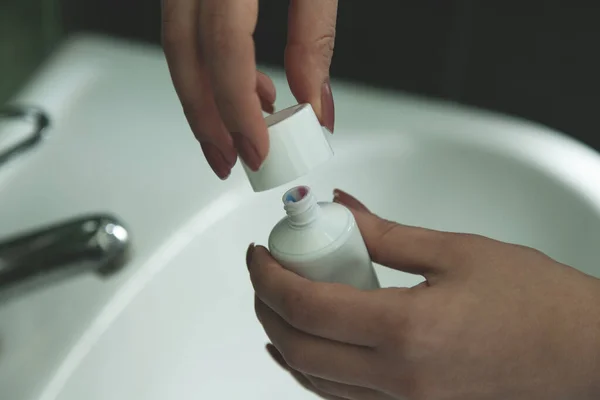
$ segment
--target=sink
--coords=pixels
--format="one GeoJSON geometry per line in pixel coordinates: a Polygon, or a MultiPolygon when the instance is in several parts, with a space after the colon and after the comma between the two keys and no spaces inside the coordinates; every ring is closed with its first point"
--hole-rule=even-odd
{"type": "MultiPolygon", "coordinates": [[[[187,130],[170,84],[159,49],[102,38],[82,37],[70,41],[22,98],[54,110],[63,129],[55,143],[31,156],[31,164],[50,163],[62,142],[77,146],[70,157],[81,163],[77,149],[96,149],[91,161],[103,160],[102,155],[113,154],[112,164],[96,173],[60,170],[87,187],[91,175],[95,180],[96,196],[83,197],[66,208],[56,207],[36,217],[43,219],[104,204],[120,215],[137,239],[136,255],[127,270],[110,282],[97,282],[93,277],[82,278],[12,304],[0,306],[0,333],[25,311],[39,316],[21,325],[24,331],[54,325],[37,355],[26,349],[31,336],[19,339],[8,327],[14,365],[26,364],[18,353],[27,353],[28,363],[43,362],[34,378],[10,379],[0,351],[0,384],[7,385],[14,400],[199,399],[313,399],[270,359],[263,347],[267,339],[253,313],[253,293],[243,259],[249,242],[266,244],[269,231],[283,215],[281,196],[287,188],[299,183],[309,185],[321,200],[329,200],[336,186],[356,196],[377,214],[403,223],[444,230],[476,233],[540,249],[554,258],[600,278],[600,248],[600,157],[596,152],[543,126],[491,113],[334,81],[338,124],[331,141],[336,157],[310,174],[278,189],[253,194],[239,164],[224,184],[215,179],[187,130]],[[60,110],[55,98],[40,96],[47,81],[75,61],[91,72],[81,80],[87,85],[62,100],[68,104],[60,110]],[[38,317],[55,306],[81,300],[70,318],[60,317],[56,323],[38,317]],[[92,59],[100,54],[103,61],[101,66],[92,59]],[[131,70],[144,71],[131,79],[131,70]]],[[[382,286],[413,286],[422,278],[376,266],[382,286]]],[[[278,109],[293,103],[281,71],[270,71],[280,92],[278,109]]],[[[44,177],[23,164],[17,176],[44,177]]],[[[17,207],[16,193],[0,201],[17,207]]],[[[63,182],[64,176],[47,179],[63,182]]]]}

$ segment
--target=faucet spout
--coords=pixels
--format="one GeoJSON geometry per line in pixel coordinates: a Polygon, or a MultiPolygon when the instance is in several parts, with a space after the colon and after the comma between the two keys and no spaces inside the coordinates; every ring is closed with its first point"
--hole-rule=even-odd
{"type": "Polygon", "coordinates": [[[127,229],[115,218],[109,215],[88,215],[49,226],[0,241],[0,291],[16,287],[38,284],[50,279],[58,279],[75,274],[90,271],[107,274],[116,270],[124,265],[130,244],[130,235],[127,229]]]}

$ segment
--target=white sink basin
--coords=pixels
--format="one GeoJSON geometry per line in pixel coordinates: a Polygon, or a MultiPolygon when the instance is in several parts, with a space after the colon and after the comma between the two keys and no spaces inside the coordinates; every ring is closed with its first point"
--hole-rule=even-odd
{"type": "MultiPolygon", "coordinates": [[[[52,148],[31,156],[31,162],[46,163],[68,152],[55,146],[70,146],[73,162],[96,163],[109,153],[114,157],[104,170],[88,172],[61,170],[79,189],[64,184],[64,194],[96,187],[96,197],[85,193],[65,207],[52,207],[46,214],[38,212],[37,219],[48,219],[105,205],[123,218],[137,237],[136,256],[128,270],[111,282],[99,282],[89,276],[0,307],[1,334],[10,339],[12,369],[0,356],[0,390],[13,400],[214,399],[312,399],[270,360],[263,347],[267,340],[253,313],[253,294],[244,263],[245,248],[252,241],[265,244],[269,230],[282,215],[280,196],[287,187],[259,194],[252,193],[239,165],[225,184],[212,177],[183,121],[159,50],[83,38],[71,43],[42,78],[23,95],[24,99],[40,99],[44,82],[77,59],[80,65],[99,69],[64,110],[55,105],[64,132],[52,148]],[[52,327],[37,353],[26,350],[33,339],[30,331],[47,326],[52,327]],[[21,377],[19,367],[39,362],[42,366],[21,377]],[[75,301],[68,318],[59,310],[75,301]],[[39,316],[24,323],[22,313],[39,316]],[[49,321],[48,312],[59,316],[49,321]]],[[[600,248],[600,158],[595,152],[543,127],[495,115],[337,83],[334,87],[338,117],[332,145],[336,153],[333,161],[298,182],[310,185],[322,200],[329,199],[334,186],[351,192],[378,214],[401,222],[438,229],[477,233],[533,247],[593,275],[600,276],[600,248]]],[[[421,278],[378,268],[380,279],[384,286],[417,284],[421,278]]],[[[281,73],[273,72],[280,92],[280,107],[291,103],[281,73]]],[[[22,177],[44,176],[42,172],[20,165],[22,177]]],[[[16,207],[18,195],[7,194],[1,202],[16,207]]],[[[46,186],[57,187],[68,178],[52,176],[46,186]]],[[[49,98],[41,103],[50,109],[55,102],[49,98]]]]}

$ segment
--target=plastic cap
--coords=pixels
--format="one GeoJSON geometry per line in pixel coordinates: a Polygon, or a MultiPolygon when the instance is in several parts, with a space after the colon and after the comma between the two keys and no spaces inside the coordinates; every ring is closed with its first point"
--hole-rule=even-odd
{"type": "Polygon", "coordinates": [[[271,189],[292,181],[306,174],[314,168],[328,161],[334,154],[328,140],[329,131],[321,126],[310,104],[300,104],[270,115],[266,117],[270,143],[269,153],[258,171],[253,171],[242,162],[243,167],[254,191],[258,192],[271,189]]]}

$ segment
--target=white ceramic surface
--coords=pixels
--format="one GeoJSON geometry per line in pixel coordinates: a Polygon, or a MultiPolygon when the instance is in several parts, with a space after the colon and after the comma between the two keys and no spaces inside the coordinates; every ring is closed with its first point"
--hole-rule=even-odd
{"type": "MultiPolygon", "coordinates": [[[[19,97],[49,110],[54,121],[49,137],[38,149],[0,168],[0,235],[85,212],[103,210],[115,213],[127,223],[134,237],[135,257],[122,274],[105,281],[86,275],[0,305],[0,392],[2,399],[21,400],[307,399],[311,398],[269,359],[263,348],[267,338],[254,318],[251,289],[244,263],[244,251],[251,240],[265,244],[270,228],[282,217],[281,190],[253,193],[239,164],[225,184],[214,177],[188,129],[170,82],[160,49],[98,38],[77,38],[67,44],[19,97]]],[[[479,233],[503,240],[536,247],[559,260],[600,277],[600,183],[600,158],[595,152],[541,126],[483,112],[334,82],[337,115],[336,132],[331,140],[336,157],[297,183],[309,184],[320,198],[327,198],[334,187],[344,188],[386,218],[431,228],[479,233]]],[[[377,268],[382,285],[414,285],[420,278],[377,268]]],[[[293,104],[281,72],[271,71],[279,92],[278,108],[293,104]]]]}

